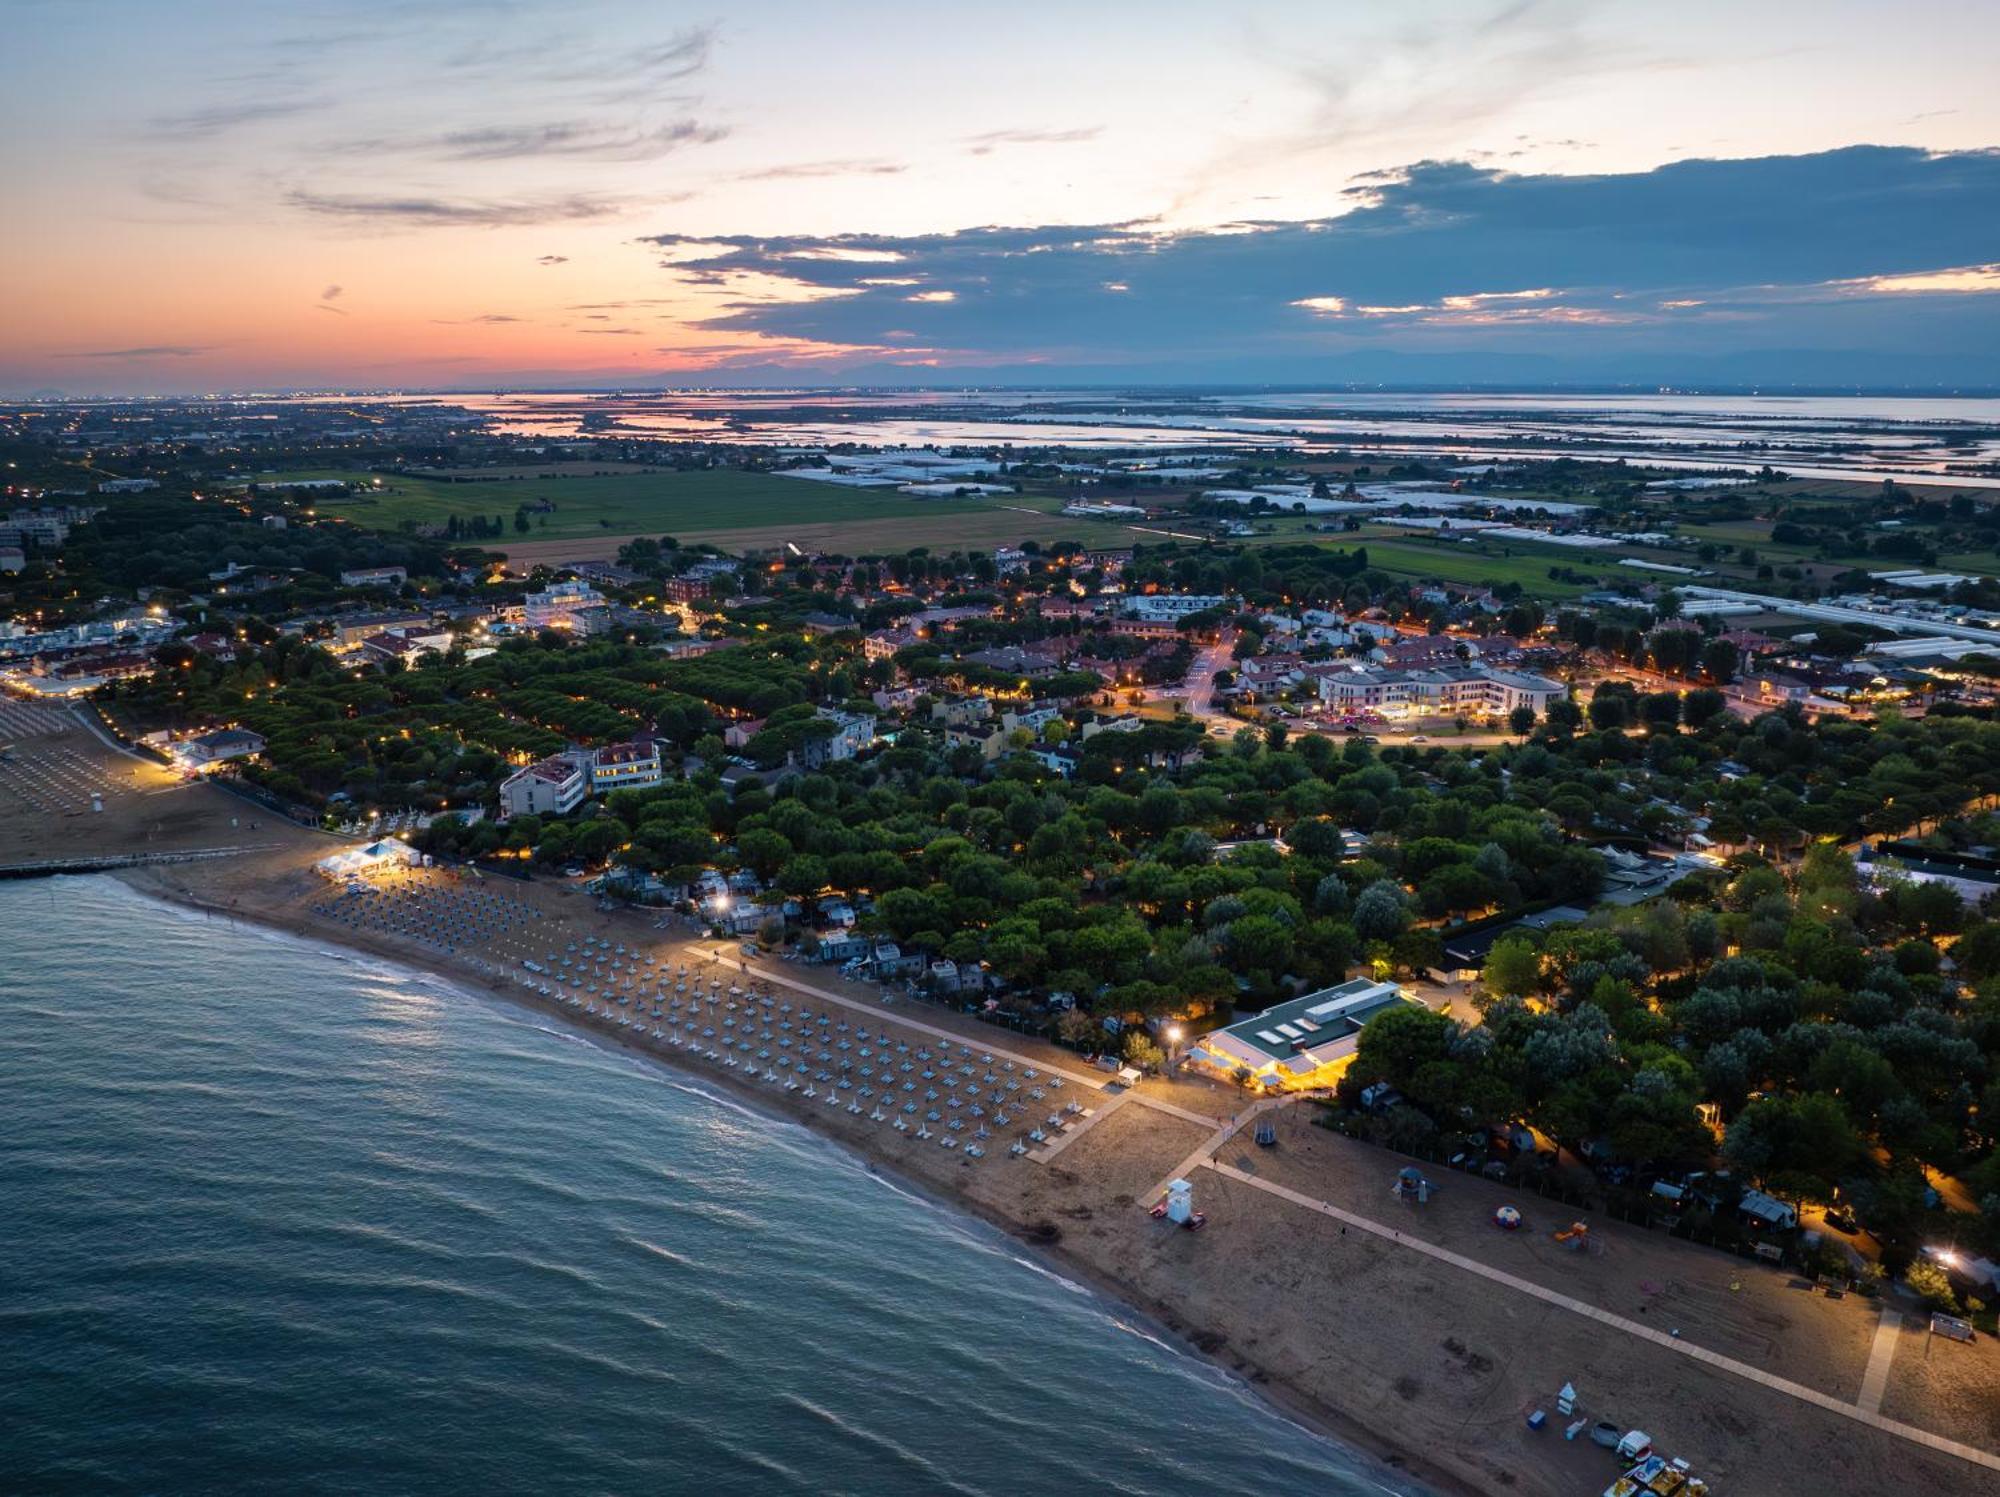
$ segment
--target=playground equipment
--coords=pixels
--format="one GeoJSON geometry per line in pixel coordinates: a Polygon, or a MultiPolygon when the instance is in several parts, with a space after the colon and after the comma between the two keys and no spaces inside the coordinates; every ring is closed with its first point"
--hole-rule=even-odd
{"type": "Polygon", "coordinates": [[[1588,1224],[1578,1221],[1571,1224],[1567,1229],[1559,1230],[1553,1234],[1553,1240],[1568,1247],[1573,1251],[1581,1251],[1588,1247],[1590,1232],[1588,1224]]]}
{"type": "Polygon", "coordinates": [[[1522,1224],[1523,1219],[1519,1210],[1511,1205],[1500,1205],[1493,1214],[1493,1223],[1501,1229],[1510,1231],[1517,1230],[1522,1224]]]}
{"type": "Polygon", "coordinates": [[[1275,1124],[1267,1117],[1258,1122],[1254,1136],[1256,1144],[1262,1147],[1274,1147],[1277,1142],[1275,1124]]]}
{"type": "Polygon", "coordinates": [[[1399,1170],[1391,1191],[1397,1198],[1406,1201],[1413,1201],[1418,1204],[1426,1204],[1432,1189],[1431,1183],[1413,1166],[1405,1166],[1399,1170]]]}

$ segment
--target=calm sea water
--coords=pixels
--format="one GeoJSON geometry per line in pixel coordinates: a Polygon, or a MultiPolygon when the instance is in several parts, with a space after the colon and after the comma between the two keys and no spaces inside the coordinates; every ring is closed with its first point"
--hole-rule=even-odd
{"type": "Polygon", "coordinates": [[[208,1493],[1195,1494],[1416,1492],[1276,1416],[1249,1391],[1032,1262],[1001,1234],[900,1192],[820,1140],[500,1006],[397,969],[151,903],[107,878],[0,884],[0,1493],[208,1493]]]}

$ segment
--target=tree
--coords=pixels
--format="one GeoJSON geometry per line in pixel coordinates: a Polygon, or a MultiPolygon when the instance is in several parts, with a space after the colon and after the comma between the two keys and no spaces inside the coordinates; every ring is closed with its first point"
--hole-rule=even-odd
{"type": "Polygon", "coordinates": [[[1541,977],[1541,958],[1532,941],[1525,936],[1513,935],[1498,939],[1490,949],[1482,973],[1482,980],[1487,991],[1498,996],[1527,997],[1538,989],[1541,977]]]}
{"type": "Polygon", "coordinates": [[[1447,1059],[1460,1027],[1447,1015],[1416,1004],[1398,1003],[1379,1012],[1367,1021],[1358,1040],[1354,1069],[1358,1078],[1389,1081],[1407,1092],[1422,1068],[1447,1059]]]}
{"type": "Polygon", "coordinates": [[[1838,1098],[1816,1093],[1798,1097],[1768,1097],[1751,1103],[1728,1129],[1723,1150],[1730,1162],[1757,1177],[1774,1193],[1796,1200],[1822,1202],[1833,1200],[1839,1181],[1851,1172],[1864,1157],[1863,1142],[1838,1098]]]}
{"type": "Polygon", "coordinates": [[[1698,730],[1713,721],[1727,709],[1727,699],[1722,693],[1710,688],[1699,688],[1689,692],[1682,700],[1681,718],[1688,728],[1698,730]]]}
{"type": "Polygon", "coordinates": [[[737,850],[743,864],[757,874],[760,879],[768,881],[793,855],[793,847],[789,840],[777,832],[764,828],[757,828],[741,834],[737,840],[737,850]]]}
{"type": "Polygon", "coordinates": [[[1911,1263],[1905,1274],[1905,1283],[1925,1304],[1927,1308],[1948,1313],[1956,1312],[1959,1307],[1957,1295],[1953,1289],[1948,1275],[1941,1266],[1929,1259],[1920,1257],[1911,1263]]]}
{"type": "Polygon", "coordinates": [[[1151,1071],[1158,1070],[1164,1063],[1164,1054],[1160,1048],[1143,1029],[1134,1029],[1127,1032],[1124,1040],[1123,1051],[1124,1057],[1128,1063],[1142,1070],[1151,1071]]]}
{"type": "Polygon", "coordinates": [[[1391,941],[1406,929],[1409,921],[1408,899],[1402,888],[1394,882],[1384,879],[1370,884],[1354,903],[1351,922],[1357,934],[1365,941],[1391,941]]]}

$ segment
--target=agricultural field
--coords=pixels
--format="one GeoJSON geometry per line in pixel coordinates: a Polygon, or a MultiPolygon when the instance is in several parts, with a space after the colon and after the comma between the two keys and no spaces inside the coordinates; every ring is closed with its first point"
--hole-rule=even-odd
{"type": "Polygon", "coordinates": [[[601,555],[632,535],[662,535],[734,549],[773,547],[786,543],[856,555],[900,551],[916,546],[978,548],[1017,543],[1023,539],[1083,541],[1098,545],[1129,545],[1132,535],[1124,526],[1062,518],[1060,499],[1029,495],[979,500],[926,499],[732,470],[636,472],[583,476],[498,478],[472,482],[322,470],[282,475],[286,478],[342,477],[369,486],[368,493],[314,499],[316,509],[378,530],[397,531],[407,522],[428,526],[478,516],[502,518],[506,534],[490,547],[542,561],[601,555]],[[516,532],[515,513],[528,505],[528,531],[516,532]],[[535,510],[545,500],[553,510],[535,510]]]}

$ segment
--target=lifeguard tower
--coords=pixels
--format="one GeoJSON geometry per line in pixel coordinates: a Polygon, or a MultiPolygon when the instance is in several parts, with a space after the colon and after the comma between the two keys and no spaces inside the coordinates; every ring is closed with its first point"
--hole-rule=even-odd
{"type": "Polygon", "coordinates": [[[1192,1184],[1184,1179],[1175,1179],[1167,1185],[1167,1219],[1177,1225],[1188,1226],[1194,1214],[1192,1204],[1192,1184]]]}

